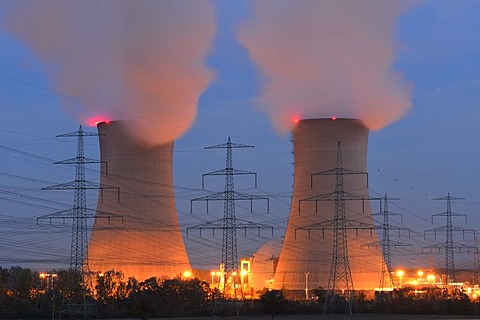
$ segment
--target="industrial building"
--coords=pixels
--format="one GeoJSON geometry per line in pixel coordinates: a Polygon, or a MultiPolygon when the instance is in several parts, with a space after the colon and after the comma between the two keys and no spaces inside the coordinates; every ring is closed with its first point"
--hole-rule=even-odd
{"type": "Polygon", "coordinates": [[[256,290],[262,290],[265,288],[272,289],[273,283],[274,275],[278,262],[278,258],[281,250],[282,244],[282,239],[272,239],[264,244],[254,253],[250,259],[251,261],[251,277],[250,286],[256,290]]]}

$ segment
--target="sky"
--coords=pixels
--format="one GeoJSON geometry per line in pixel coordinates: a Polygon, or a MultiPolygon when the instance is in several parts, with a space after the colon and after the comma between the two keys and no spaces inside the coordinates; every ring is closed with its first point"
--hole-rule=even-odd
{"type": "MultiPolygon", "coordinates": [[[[411,85],[411,106],[404,116],[381,129],[369,132],[368,165],[371,195],[387,195],[402,199],[390,203],[390,210],[403,215],[403,223],[398,218],[394,223],[413,229],[410,238],[405,234],[395,240],[412,244],[412,249],[393,253],[392,261],[395,268],[411,266],[427,267],[432,261],[440,267],[444,256],[421,255],[422,248],[434,243],[430,236],[424,237],[424,230],[444,225],[444,220],[436,219],[431,224],[431,215],[446,211],[446,202],[432,200],[448,194],[466,199],[453,202],[453,211],[468,214],[468,226],[462,218],[454,218],[454,224],[480,232],[479,146],[480,92],[480,1],[423,0],[415,2],[399,14],[393,29],[394,59],[392,68],[411,85]]],[[[52,65],[19,36],[4,26],[0,30],[0,111],[0,266],[19,265],[41,269],[55,268],[68,265],[70,233],[69,226],[36,224],[36,218],[71,206],[73,194],[66,192],[40,190],[49,185],[73,180],[74,167],[53,165],[53,162],[74,157],[76,150],[76,140],[54,136],[78,130],[80,120],[65,110],[65,101],[83,98],[58,89],[52,76],[52,65]]],[[[242,205],[237,208],[238,218],[269,224],[275,227],[274,238],[280,238],[284,233],[288,218],[293,179],[292,148],[288,132],[279,133],[278,127],[259,104],[267,84],[265,75],[238,38],[242,28],[252,19],[253,7],[252,2],[218,0],[212,2],[216,27],[205,57],[205,65],[212,76],[199,95],[197,114],[189,129],[175,140],[174,163],[174,180],[177,206],[182,229],[220,217],[222,210],[215,210],[207,217],[200,206],[190,215],[190,199],[206,194],[201,189],[201,174],[224,168],[225,152],[202,149],[207,146],[223,143],[231,136],[233,142],[254,145],[255,149],[234,151],[234,168],[258,172],[258,189],[254,188],[252,179],[240,178],[235,183],[237,190],[270,196],[270,213],[260,203],[253,214],[242,205]]],[[[220,260],[220,237],[210,238],[204,234],[201,239],[198,235],[190,235],[185,240],[192,264],[204,268],[213,268],[220,260]]],[[[249,256],[272,237],[267,233],[258,236],[254,231],[246,236],[239,235],[239,256],[249,256]]],[[[93,137],[86,142],[87,157],[99,158],[98,143],[93,137]]],[[[473,254],[457,254],[457,266],[472,267],[473,254]]],[[[222,190],[224,182],[213,179],[206,184],[209,190],[222,190]]],[[[87,172],[89,180],[98,180],[99,167],[92,166],[87,172]]],[[[461,234],[456,234],[454,240],[472,245],[472,234],[467,234],[465,243],[461,234]]],[[[96,194],[91,192],[88,196],[89,207],[95,207],[96,194]]],[[[5,6],[0,6],[0,19],[6,18],[9,13],[5,6]]],[[[27,20],[16,23],[29,25],[27,20]]]]}

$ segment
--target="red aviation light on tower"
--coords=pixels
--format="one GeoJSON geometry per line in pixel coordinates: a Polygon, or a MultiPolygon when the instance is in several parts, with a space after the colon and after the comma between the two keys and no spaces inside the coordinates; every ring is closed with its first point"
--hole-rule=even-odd
{"type": "Polygon", "coordinates": [[[292,119],[292,121],[295,125],[299,123],[300,119],[300,117],[298,116],[293,116],[292,119]]]}
{"type": "Polygon", "coordinates": [[[90,118],[89,117],[88,122],[87,120],[89,126],[94,127],[95,127],[100,123],[104,122],[108,124],[110,121],[110,119],[104,116],[94,116],[90,118]]]}

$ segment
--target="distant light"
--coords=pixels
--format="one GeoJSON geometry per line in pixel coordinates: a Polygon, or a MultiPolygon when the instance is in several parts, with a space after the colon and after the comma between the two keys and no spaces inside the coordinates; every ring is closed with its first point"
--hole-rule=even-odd
{"type": "Polygon", "coordinates": [[[334,116],[330,119],[335,120],[336,120],[336,117],[334,116]]]}
{"type": "Polygon", "coordinates": [[[188,270],[184,272],[183,275],[185,278],[189,278],[193,276],[192,275],[191,271],[188,271],[188,270]]]}

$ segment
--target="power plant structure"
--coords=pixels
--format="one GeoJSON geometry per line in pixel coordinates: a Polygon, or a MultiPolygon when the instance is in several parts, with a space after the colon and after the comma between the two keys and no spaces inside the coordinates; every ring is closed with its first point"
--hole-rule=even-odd
{"type": "MultiPolygon", "coordinates": [[[[329,171],[337,167],[337,153],[341,144],[342,165],[346,172],[367,172],[367,150],[369,130],[359,119],[328,118],[300,120],[293,130],[294,174],[294,182],[292,200],[288,224],[282,248],[273,280],[273,287],[277,289],[285,288],[292,298],[300,299],[304,298],[309,299],[311,290],[320,288],[327,289],[329,285],[329,276],[337,257],[334,251],[334,230],[330,229],[301,231],[297,229],[334,220],[336,201],[304,201],[320,195],[332,194],[336,189],[336,175],[317,176],[316,173],[329,171]]],[[[345,219],[359,226],[371,226],[366,228],[349,227],[344,231],[349,241],[346,247],[354,290],[372,291],[378,287],[381,278],[384,259],[381,249],[378,247],[367,250],[361,246],[378,239],[372,215],[368,192],[368,176],[347,173],[343,178],[343,187],[346,192],[358,195],[358,201],[345,201],[345,219]]]]}
{"type": "Polygon", "coordinates": [[[173,156],[173,142],[156,146],[144,144],[137,140],[130,134],[126,123],[121,121],[99,122],[98,128],[102,166],[100,184],[118,188],[114,191],[110,189],[99,194],[97,211],[114,213],[123,217],[123,219],[95,219],[88,247],[88,255],[91,272],[104,272],[110,270],[121,271],[126,279],[133,277],[140,281],[153,277],[164,278],[175,278],[191,270],[178,219],[174,196],[172,164],[173,156]]]}

